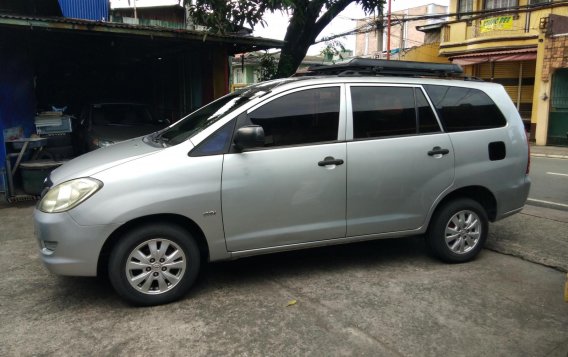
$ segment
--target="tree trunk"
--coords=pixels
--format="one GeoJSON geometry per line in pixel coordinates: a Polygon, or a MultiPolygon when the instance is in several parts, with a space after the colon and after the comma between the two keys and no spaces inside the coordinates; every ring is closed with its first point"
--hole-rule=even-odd
{"type": "Polygon", "coordinates": [[[288,77],[294,74],[306,55],[309,48],[313,43],[318,34],[314,34],[314,28],[318,13],[314,14],[308,11],[301,15],[298,11],[294,11],[291,17],[284,40],[285,44],[281,51],[281,55],[278,65],[277,78],[281,78],[288,77]]]}
{"type": "Polygon", "coordinates": [[[296,9],[293,11],[287,31],[284,40],[285,44],[281,51],[276,77],[281,78],[288,77],[294,74],[306,55],[309,48],[315,41],[320,32],[353,0],[341,0],[337,2],[331,7],[321,17],[319,16],[323,7],[325,1],[312,0],[308,2],[305,9],[300,10],[296,9]]]}

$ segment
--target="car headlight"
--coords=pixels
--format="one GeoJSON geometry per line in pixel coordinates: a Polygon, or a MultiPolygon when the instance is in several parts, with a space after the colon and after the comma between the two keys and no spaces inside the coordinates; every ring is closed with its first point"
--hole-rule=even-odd
{"type": "Polygon", "coordinates": [[[75,207],[98,191],[103,185],[102,181],[90,178],[80,178],[65,182],[64,182],[50,189],[41,200],[38,206],[38,209],[47,213],[58,213],[67,211],[75,207]]]}
{"type": "Polygon", "coordinates": [[[109,146],[115,144],[115,142],[111,140],[108,140],[95,138],[93,141],[94,146],[98,147],[100,148],[109,146]]]}

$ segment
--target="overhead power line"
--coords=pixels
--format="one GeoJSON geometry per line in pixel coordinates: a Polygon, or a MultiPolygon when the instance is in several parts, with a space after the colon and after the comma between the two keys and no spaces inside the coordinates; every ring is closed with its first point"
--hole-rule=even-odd
{"type": "MultiPolygon", "coordinates": [[[[423,15],[406,15],[402,18],[395,19],[390,25],[398,25],[403,23],[423,20],[444,19],[450,17],[462,18],[467,17],[467,20],[474,20],[480,17],[484,17],[488,15],[495,15],[506,14],[514,12],[524,12],[532,10],[552,7],[556,7],[562,5],[568,5],[568,1],[563,1],[551,2],[525,5],[507,8],[454,13],[435,14],[423,15]]],[[[379,27],[380,18],[373,20],[367,22],[363,25],[352,30],[337,34],[324,37],[316,41],[315,44],[332,40],[337,38],[375,31],[379,27]]],[[[460,20],[451,20],[447,22],[454,22],[460,20]]],[[[386,22],[386,15],[385,17],[382,22],[386,22]]],[[[381,25],[384,29],[384,24],[380,24],[381,25]]]]}

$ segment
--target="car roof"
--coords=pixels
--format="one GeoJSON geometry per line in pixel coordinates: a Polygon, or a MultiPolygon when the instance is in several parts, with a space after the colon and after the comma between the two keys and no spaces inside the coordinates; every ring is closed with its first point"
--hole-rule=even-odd
{"type": "Polygon", "coordinates": [[[405,61],[393,61],[363,58],[353,58],[337,64],[313,66],[309,68],[307,73],[293,77],[260,83],[244,88],[241,93],[251,95],[264,91],[271,91],[279,87],[283,90],[312,84],[339,83],[373,83],[419,85],[427,84],[436,85],[456,86],[487,89],[493,85],[500,86],[479,79],[464,76],[463,70],[459,65],[450,63],[436,63],[405,61]]]}
{"type": "Polygon", "coordinates": [[[493,88],[501,87],[500,84],[478,80],[472,80],[468,78],[446,78],[387,76],[378,75],[374,76],[362,75],[352,76],[330,75],[318,75],[314,76],[293,77],[265,82],[258,83],[241,89],[242,93],[257,93],[263,91],[269,92],[275,90],[286,90],[294,88],[313,85],[330,84],[385,84],[394,85],[398,84],[407,85],[438,85],[475,88],[486,90],[493,88]]]}

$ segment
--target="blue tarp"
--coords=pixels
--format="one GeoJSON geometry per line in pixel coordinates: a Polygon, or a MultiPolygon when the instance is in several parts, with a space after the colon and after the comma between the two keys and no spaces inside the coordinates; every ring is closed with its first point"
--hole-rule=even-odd
{"type": "MultiPolygon", "coordinates": [[[[2,42],[0,46],[2,49],[0,52],[0,134],[0,170],[5,167],[6,151],[3,133],[5,129],[19,126],[24,129],[24,134],[27,138],[35,131],[34,120],[36,109],[36,101],[34,89],[34,71],[30,56],[26,51],[15,44],[10,44],[2,42]]],[[[3,179],[0,179],[0,189],[4,190],[4,184],[3,179]]]]}

